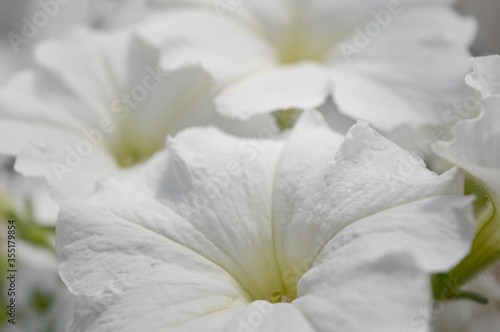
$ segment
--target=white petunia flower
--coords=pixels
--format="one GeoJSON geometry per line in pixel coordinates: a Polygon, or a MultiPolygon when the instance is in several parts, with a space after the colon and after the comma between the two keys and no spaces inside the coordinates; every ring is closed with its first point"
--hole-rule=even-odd
{"type": "Polygon", "coordinates": [[[479,195],[477,213],[477,232],[470,255],[450,273],[450,278],[455,279],[462,283],[470,279],[496,261],[500,259],[500,218],[498,210],[500,206],[500,150],[498,146],[500,139],[500,108],[499,79],[500,57],[495,56],[473,59],[474,72],[468,76],[466,80],[470,86],[478,90],[484,99],[480,101],[481,113],[477,118],[461,121],[454,128],[454,139],[447,142],[437,142],[435,149],[438,154],[450,162],[466,171],[476,183],[474,191],[479,195]]]}
{"type": "Polygon", "coordinates": [[[176,3],[167,13],[149,21],[142,34],[156,43],[165,46],[162,61],[164,68],[178,68],[188,64],[199,64],[211,74],[218,87],[217,105],[221,114],[245,119],[256,114],[289,109],[304,109],[318,107],[331,95],[341,113],[355,119],[367,120],[379,130],[390,132],[401,126],[416,128],[422,125],[439,125],[443,123],[443,113],[459,102],[463,79],[469,69],[467,49],[474,35],[474,24],[470,19],[461,17],[454,11],[448,0],[418,1],[359,1],[291,0],[269,1],[265,0],[217,1],[199,0],[180,4],[174,0],[156,2],[176,3]]]}
{"type": "Polygon", "coordinates": [[[289,135],[270,139],[245,139],[233,137],[213,128],[185,130],[167,141],[168,149],[158,153],[143,164],[101,181],[95,193],[85,201],[75,197],[62,203],[57,235],[61,277],[78,298],[73,331],[322,331],[416,331],[409,321],[415,311],[433,303],[429,274],[450,269],[468,252],[473,231],[472,198],[464,196],[462,174],[456,168],[440,176],[428,171],[418,157],[399,148],[363,123],[354,126],[344,139],[329,129],[317,112],[306,112],[289,135]]]}
{"type": "Polygon", "coordinates": [[[187,68],[167,73],[157,69],[158,50],[129,30],[121,30],[110,32],[94,32],[84,28],[74,29],[62,39],[43,42],[36,49],[37,68],[22,71],[13,76],[0,90],[0,152],[17,155],[16,170],[28,176],[44,176],[48,181],[52,194],[56,199],[74,195],[83,195],[92,190],[96,179],[114,172],[118,169],[142,161],[163,147],[167,134],[176,132],[186,127],[217,121],[211,100],[211,80],[205,72],[196,68],[187,68]]]}

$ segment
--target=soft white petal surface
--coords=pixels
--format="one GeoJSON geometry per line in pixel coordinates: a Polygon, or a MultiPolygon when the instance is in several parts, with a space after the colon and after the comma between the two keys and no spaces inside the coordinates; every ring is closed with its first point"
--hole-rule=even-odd
{"type": "Polygon", "coordinates": [[[89,144],[91,149],[81,151],[89,151],[89,154],[82,156],[78,154],[77,150],[80,145],[84,141],[82,137],[72,134],[43,136],[43,140],[39,140],[33,141],[17,154],[15,170],[23,175],[31,177],[41,177],[47,180],[49,193],[58,202],[67,198],[77,196],[84,197],[91,193],[94,189],[95,182],[100,178],[111,174],[117,171],[119,167],[113,157],[104,150],[100,149],[89,144]]]}
{"type": "Polygon", "coordinates": [[[500,96],[492,96],[482,101],[482,112],[478,118],[463,121],[457,124],[454,128],[454,140],[447,142],[438,142],[436,145],[436,152],[449,161],[463,169],[480,181],[488,192],[496,200],[500,199],[500,150],[497,143],[500,142],[500,128],[498,125],[500,122],[500,96]]]}
{"type": "Polygon", "coordinates": [[[496,95],[500,94],[500,55],[493,55],[489,56],[472,58],[471,61],[474,71],[466,76],[466,83],[481,93],[482,97],[486,98],[492,95],[496,95]]]}
{"type": "Polygon", "coordinates": [[[472,203],[475,197],[463,197],[459,200],[454,196],[441,196],[422,199],[418,200],[373,214],[357,221],[345,228],[324,247],[315,260],[315,264],[321,263],[338,250],[348,250],[355,253],[366,249],[369,253],[365,257],[369,256],[376,259],[390,251],[404,248],[412,253],[417,264],[426,271],[434,273],[447,271],[455,266],[468,252],[470,248],[468,244],[474,231],[472,203]],[[449,223],[450,216],[454,216],[454,220],[458,221],[465,215],[472,222],[468,223],[457,222],[449,223]],[[344,245],[350,248],[342,249],[344,245]]]}
{"type": "Polygon", "coordinates": [[[141,161],[163,147],[167,134],[176,132],[188,126],[213,123],[214,107],[211,98],[211,79],[207,73],[197,68],[184,68],[175,72],[165,73],[157,68],[159,52],[158,48],[127,29],[106,32],[77,28],[68,32],[64,37],[40,43],[36,50],[37,67],[17,73],[0,90],[0,152],[18,155],[16,169],[25,175],[46,177],[57,200],[73,194],[84,194],[91,191],[97,179],[117,169],[118,165],[125,166],[141,161]],[[54,172],[54,163],[66,167],[67,171],[54,172]],[[83,145],[90,146],[91,152],[80,152],[83,145]]]}
{"type": "Polygon", "coordinates": [[[201,10],[173,10],[150,20],[138,29],[138,33],[155,45],[164,46],[164,51],[161,58],[162,68],[169,70],[191,65],[200,65],[209,72],[214,80],[216,87],[220,88],[234,80],[253,71],[274,63],[275,52],[268,43],[244,28],[232,22],[219,20],[210,7],[207,11],[201,10]]]}
{"type": "Polygon", "coordinates": [[[253,146],[247,144],[248,140],[232,138],[214,129],[208,129],[193,135],[188,131],[181,133],[168,143],[170,153],[166,159],[162,154],[155,158],[156,165],[151,162],[143,177],[129,176],[106,181],[106,187],[114,188],[95,195],[95,202],[116,214],[128,218],[136,215],[137,222],[147,226],[207,257],[231,272],[240,282],[252,286],[251,296],[264,299],[274,290],[281,287],[281,282],[272,243],[272,231],[270,226],[273,178],[280,147],[282,143],[278,141],[262,141],[263,148],[260,152],[253,146]],[[245,266],[255,266],[255,270],[248,270],[245,266]],[[130,195],[132,188],[136,188],[133,195],[130,195]],[[145,211],[151,211],[147,216],[143,215],[145,211]]]}
{"type": "MultiPolygon", "coordinates": [[[[340,141],[331,133],[319,138],[313,135],[310,130],[303,130],[300,123],[289,139],[280,159],[276,172],[274,195],[273,226],[275,234],[276,250],[282,273],[286,274],[294,270],[294,266],[307,266],[327,242],[351,223],[380,211],[432,196],[449,195],[459,195],[463,193],[463,177],[456,168],[440,176],[427,170],[422,160],[417,156],[403,150],[368,127],[367,123],[359,123],[350,130],[338,152],[334,147],[340,141]],[[310,144],[311,140],[316,143],[313,149],[310,144]]],[[[294,276],[302,276],[292,272],[291,281],[294,276]]]]}
{"type": "Polygon", "coordinates": [[[225,88],[216,98],[216,103],[221,114],[238,118],[248,118],[256,114],[269,113],[276,110],[299,109],[310,109],[322,105],[329,93],[330,87],[329,78],[323,67],[311,62],[302,62],[273,68],[257,72],[246,79],[234,83],[225,88]]]}
{"type": "Polygon", "coordinates": [[[59,256],[63,262],[59,272],[72,291],[78,294],[77,300],[76,317],[73,328],[80,328],[84,331],[135,331],[133,321],[140,321],[140,328],[150,330],[174,327],[202,316],[219,311],[246,305],[249,301],[241,287],[226,271],[201,255],[145,226],[120,217],[107,211],[100,211],[79,202],[69,202],[61,211],[61,222],[58,226],[58,238],[59,256]],[[110,236],[123,239],[121,241],[110,240],[110,236]],[[65,264],[69,255],[72,259],[65,264]]]}
{"type": "MultiPolygon", "coordinates": [[[[425,123],[439,125],[443,123],[443,113],[461,100],[461,91],[464,77],[470,69],[467,60],[469,56],[467,49],[474,37],[475,25],[471,19],[458,16],[451,8],[437,4],[427,6],[416,3],[405,3],[400,14],[392,15],[385,28],[380,26],[379,33],[372,37],[366,36],[363,43],[357,42],[359,33],[352,31],[342,39],[341,43],[332,48],[328,62],[332,66],[333,80],[333,97],[341,112],[354,118],[368,120],[375,127],[388,132],[406,123],[416,127],[425,123]],[[358,51],[348,57],[342,49],[342,45],[357,47],[358,51]]],[[[368,20],[359,24],[358,28],[364,31],[366,24],[378,21],[370,16],[368,20]]]]}
{"type": "Polygon", "coordinates": [[[138,165],[100,182],[95,193],[86,202],[76,199],[64,202],[58,226],[58,251],[62,261],[61,276],[79,298],[75,326],[85,331],[117,330],[134,331],[139,327],[151,330],[194,331],[201,327],[208,331],[232,330],[251,320],[259,305],[277,289],[295,298],[295,289],[289,283],[291,277],[302,278],[298,286],[299,297],[291,304],[277,304],[270,316],[261,311],[262,321],[254,327],[259,331],[330,331],[333,325],[341,331],[366,331],[369,326],[380,324],[388,331],[399,332],[413,310],[431,302],[430,272],[444,270],[461,258],[467,250],[473,235],[471,198],[462,196],[463,179],[455,169],[439,177],[426,170],[424,164],[386,140],[363,123],[354,126],[343,143],[341,137],[331,131],[317,112],[306,111],[293,131],[271,139],[245,139],[233,137],[212,128],[185,130],[167,142],[168,150],[159,152],[143,165],[138,165]],[[355,307],[366,314],[363,320],[356,319],[355,307]],[[102,307],[88,319],[88,308],[102,307]],[[110,289],[111,294],[101,301],[102,289],[110,289]],[[440,204],[447,204],[447,209],[435,209],[440,204]],[[117,273],[125,276],[119,283],[117,273]]]}
{"type": "Polygon", "coordinates": [[[398,5],[389,5],[387,1],[327,1],[323,0],[275,1],[256,0],[230,3],[222,10],[219,2],[201,0],[178,4],[165,15],[160,14],[156,23],[142,33],[165,47],[162,62],[167,69],[189,64],[199,64],[210,72],[221,92],[219,107],[225,115],[230,109],[238,117],[246,117],[248,109],[257,114],[268,108],[268,112],[303,105],[303,100],[318,100],[318,91],[306,82],[291,81],[283,84],[289,77],[286,70],[281,80],[270,81],[268,77],[280,72],[276,67],[304,61],[315,61],[331,68],[332,94],[341,112],[351,118],[367,120],[378,129],[390,132],[405,125],[415,129],[423,125],[442,125],[444,112],[463,99],[463,78],[469,70],[468,50],[475,32],[475,25],[472,19],[459,16],[451,5],[455,1],[404,1],[398,5]],[[289,99],[278,98],[288,86],[308,86],[299,93],[290,93],[289,99]],[[345,51],[346,44],[357,49],[350,57],[345,51]],[[234,107],[236,98],[244,95],[244,101],[234,107]]]}
{"type": "Polygon", "coordinates": [[[349,258],[338,255],[332,256],[331,260],[309,271],[301,281],[299,298],[294,303],[308,316],[316,331],[356,332],[371,331],[392,331],[425,332],[432,331],[428,328],[417,330],[410,323],[410,317],[420,309],[431,306],[431,300],[427,293],[430,291],[429,276],[417,268],[410,255],[402,253],[394,253],[369,261],[362,259],[349,260],[349,258]],[[374,308],[383,308],[374,312],[374,308]]]}

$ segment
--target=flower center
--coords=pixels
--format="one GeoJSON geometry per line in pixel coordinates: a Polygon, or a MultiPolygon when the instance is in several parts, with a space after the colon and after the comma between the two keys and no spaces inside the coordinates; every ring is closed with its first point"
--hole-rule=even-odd
{"type": "Polygon", "coordinates": [[[266,301],[270,303],[291,303],[292,299],[289,295],[284,295],[282,290],[277,290],[273,292],[272,292],[270,296],[266,301]]]}
{"type": "Polygon", "coordinates": [[[293,63],[307,60],[319,62],[323,62],[325,57],[326,49],[322,49],[317,45],[313,45],[309,40],[308,42],[304,32],[297,31],[295,36],[291,35],[285,43],[280,43],[276,45],[278,51],[279,61],[280,63],[285,64],[293,63]]]}
{"type": "Polygon", "coordinates": [[[131,166],[149,158],[152,154],[162,148],[164,142],[144,142],[139,139],[126,138],[119,142],[114,144],[111,144],[109,148],[110,151],[113,155],[118,164],[122,167],[126,167],[131,166]]]}
{"type": "Polygon", "coordinates": [[[297,289],[300,280],[303,276],[311,267],[314,258],[306,258],[297,257],[291,261],[280,263],[277,258],[281,256],[269,253],[266,254],[261,252],[248,256],[261,257],[257,260],[253,260],[249,261],[245,259],[243,264],[246,268],[243,270],[230,270],[232,275],[240,284],[246,292],[248,301],[264,300],[270,303],[290,303],[297,298],[297,289]]]}
{"type": "Polygon", "coordinates": [[[163,128],[163,126],[158,126],[158,128],[152,128],[147,133],[131,123],[133,120],[132,118],[129,122],[128,119],[124,121],[116,120],[116,130],[106,141],[107,150],[113,155],[117,163],[122,167],[128,167],[147,159],[157,151],[163,148],[166,137],[168,132],[167,128],[163,128]]]}
{"type": "Polygon", "coordinates": [[[279,63],[286,64],[309,60],[309,61],[324,62],[328,51],[334,42],[331,31],[323,31],[313,28],[308,20],[303,13],[307,11],[303,8],[305,5],[305,1],[295,1],[290,7],[289,21],[285,25],[278,29],[273,25],[266,25],[264,33],[265,37],[274,45],[277,52],[279,63]]]}

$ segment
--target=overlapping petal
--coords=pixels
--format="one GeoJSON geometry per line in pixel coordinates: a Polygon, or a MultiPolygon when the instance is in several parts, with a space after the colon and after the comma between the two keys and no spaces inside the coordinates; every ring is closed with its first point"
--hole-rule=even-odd
{"type": "Polygon", "coordinates": [[[462,100],[463,78],[469,69],[468,50],[475,32],[475,23],[470,19],[459,16],[451,6],[452,1],[415,1],[396,4],[383,1],[340,1],[332,5],[329,1],[316,0],[312,1],[257,1],[222,4],[216,1],[189,1],[184,5],[167,1],[163,2],[171,5],[166,14],[159,14],[157,20],[141,32],[165,47],[161,62],[165,68],[175,68],[187,64],[199,64],[211,73],[219,89],[219,109],[223,114],[241,118],[254,114],[291,108],[308,109],[332,95],[340,112],[356,120],[362,118],[387,134],[405,126],[414,129],[427,125],[440,125],[444,122],[443,113],[462,100]],[[330,91],[311,85],[308,78],[290,77],[289,64],[300,64],[304,61],[314,61],[323,66],[325,75],[329,75],[330,91]],[[285,90],[290,92],[288,99],[279,98],[285,90]],[[242,103],[234,102],[243,95],[242,103]],[[281,79],[273,78],[281,74],[281,79]]]}
{"type": "Polygon", "coordinates": [[[91,191],[95,180],[121,167],[136,163],[148,157],[163,146],[167,133],[174,133],[190,125],[211,123],[214,112],[211,100],[211,80],[205,72],[195,68],[185,68],[176,72],[166,73],[157,69],[159,50],[137,36],[130,29],[102,32],[79,28],[69,32],[64,38],[41,43],[36,50],[37,67],[33,69],[27,69],[15,75],[0,91],[0,151],[18,156],[16,169],[26,175],[46,177],[57,199],[91,191]]]}
{"type": "Polygon", "coordinates": [[[257,73],[242,82],[237,82],[225,88],[216,99],[216,104],[221,114],[231,117],[246,119],[261,113],[265,114],[272,110],[305,109],[315,108],[323,104],[330,87],[330,80],[322,67],[314,63],[304,62],[274,68],[257,73]]]}
{"type": "Polygon", "coordinates": [[[463,121],[457,124],[454,128],[454,140],[446,142],[438,142],[436,145],[436,151],[442,156],[448,160],[466,171],[479,180],[489,193],[497,202],[500,197],[500,152],[498,148],[498,143],[500,139],[500,129],[497,124],[500,119],[500,97],[496,96],[492,96],[482,101],[482,111],[478,118],[463,121]]]}
{"type": "Polygon", "coordinates": [[[58,226],[58,251],[62,260],[61,275],[70,288],[80,297],[75,325],[83,331],[119,330],[132,331],[140,326],[153,330],[194,331],[201,326],[209,332],[247,325],[260,331],[329,331],[333,325],[341,331],[364,331],[372,324],[380,324],[388,330],[400,331],[412,311],[431,302],[429,273],[443,270],[456,263],[468,250],[473,230],[471,198],[462,196],[462,180],[455,170],[440,176],[427,171],[423,163],[384,139],[363,123],[356,125],[345,139],[332,132],[316,112],[305,112],[293,132],[257,140],[232,137],[213,128],[185,130],[167,142],[168,149],[158,153],[149,161],[100,182],[96,192],[85,203],[78,199],[65,201],[58,226]],[[266,301],[277,291],[297,300],[270,306],[266,301]],[[366,313],[364,320],[353,320],[355,307],[366,313]],[[101,309],[85,315],[85,307],[101,309]],[[101,295],[107,288],[110,294],[103,300],[101,295]],[[117,273],[127,280],[117,283],[117,273]],[[128,326],[131,314],[138,319],[128,326]],[[296,289],[288,281],[294,276],[296,289]],[[445,203],[447,209],[436,209],[445,203]]]}
{"type": "Polygon", "coordinates": [[[492,95],[496,95],[500,94],[500,55],[490,55],[492,56],[479,57],[473,58],[471,61],[474,71],[466,76],[466,83],[473,88],[480,92],[483,98],[486,98],[492,95]]]}
{"type": "Polygon", "coordinates": [[[457,279],[459,283],[467,282],[494,263],[500,257],[499,236],[499,219],[498,208],[500,204],[500,154],[497,143],[500,139],[500,131],[497,125],[500,120],[500,96],[496,94],[495,77],[496,73],[494,64],[496,57],[476,59],[472,61],[475,68],[474,72],[467,77],[468,84],[477,90],[484,99],[479,102],[481,110],[477,118],[461,121],[453,127],[454,138],[450,141],[438,142],[435,147],[435,151],[445,159],[461,168],[471,177],[471,181],[478,196],[476,211],[477,220],[476,235],[470,254],[456,267],[448,274],[448,278],[457,279]]]}
{"type": "Polygon", "coordinates": [[[351,30],[339,46],[332,48],[328,62],[332,66],[333,96],[341,112],[354,118],[368,120],[371,124],[384,131],[389,132],[402,125],[410,125],[415,128],[425,124],[440,125],[444,122],[443,117],[444,111],[461,101],[463,78],[469,70],[467,59],[469,55],[467,48],[472,42],[476,26],[472,20],[460,17],[449,7],[435,4],[426,6],[416,3],[402,3],[395,14],[387,9],[375,15],[373,11],[366,22],[361,22],[358,26],[358,30],[351,30]],[[345,50],[351,46],[352,51],[345,50]],[[379,29],[372,28],[378,25],[379,29]],[[414,29],[417,24],[420,28],[414,29]]]}

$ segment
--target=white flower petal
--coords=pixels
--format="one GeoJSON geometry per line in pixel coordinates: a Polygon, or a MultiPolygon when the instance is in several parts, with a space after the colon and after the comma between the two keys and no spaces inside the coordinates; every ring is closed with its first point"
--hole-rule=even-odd
{"type": "Polygon", "coordinates": [[[331,256],[345,252],[344,257],[348,259],[349,252],[367,251],[364,259],[375,260],[391,252],[406,251],[412,255],[416,264],[425,271],[431,273],[447,272],[459,263],[469,252],[471,243],[474,237],[475,227],[472,203],[476,197],[470,196],[465,196],[458,198],[454,196],[440,196],[417,200],[373,214],[356,221],[343,229],[321,250],[316,259],[313,266],[321,264],[331,256]],[[464,224],[462,217],[469,221],[464,224]]]}
{"type": "Polygon", "coordinates": [[[201,10],[186,11],[182,10],[175,10],[151,19],[138,29],[138,33],[144,38],[157,46],[166,46],[161,58],[162,69],[173,70],[183,66],[200,65],[209,72],[214,80],[216,87],[220,88],[235,79],[250,72],[273,63],[275,56],[274,52],[270,46],[253,32],[231,22],[219,20],[210,7],[208,13],[201,10]]]}
{"type": "Polygon", "coordinates": [[[60,88],[60,85],[50,77],[44,77],[33,71],[24,70],[18,73],[0,88],[0,117],[2,120],[1,125],[6,129],[12,126],[12,130],[8,131],[6,137],[4,129],[1,132],[0,147],[2,153],[14,154],[20,151],[25,144],[31,139],[45,135],[50,135],[52,130],[64,130],[62,131],[79,130],[84,126],[75,114],[66,111],[63,101],[60,106],[55,102],[50,102],[55,99],[54,94],[49,91],[55,88],[60,88]],[[47,90],[47,86],[52,87],[47,90]]]}
{"type": "Polygon", "coordinates": [[[38,179],[28,178],[21,175],[14,171],[15,157],[4,155],[0,155],[0,194],[5,198],[7,197],[13,209],[17,211],[23,211],[26,207],[27,200],[31,203],[33,216],[36,223],[42,226],[53,227],[56,223],[59,207],[48,194],[46,182],[42,179],[38,179]]]}
{"type": "Polygon", "coordinates": [[[330,130],[317,112],[306,111],[290,134],[274,136],[272,129],[267,138],[247,139],[235,138],[212,128],[186,130],[167,142],[168,149],[155,155],[148,161],[101,181],[95,193],[85,203],[78,199],[64,202],[58,228],[58,251],[62,261],[61,276],[79,298],[76,322],[83,330],[114,329],[135,331],[141,327],[156,331],[163,327],[178,331],[196,331],[196,327],[209,331],[241,327],[264,299],[273,299],[276,290],[295,299],[294,289],[289,287],[289,270],[296,274],[295,285],[306,272],[299,285],[299,298],[290,304],[277,304],[276,312],[254,327],[260,331],[330,331],[332,326],[357,331],[381,322],[396,332],[415,307],[431,303],[430,271],[441,270],[453,264],[468,247],[471,198],[461,196],[463,184],[460,175],[454,170],[439,177],[426,170],[421,160],[405,164],[412,155],[398,148],[363,124],[356,125],[340,147],[341,137],[330,130]],[[450,208],[438,212],[418,202],[408,208],[413,218],[400,217],[406,206],[419,199],[433,206],[449,201],[450,208]],[[360,307],[368,319],[361,322],[345,321],[344,309],[360,307]],[[116,273],[126,271],[131,284],[115,285],[116,273]],[[366,252],[363,244],[365,239],[369,249],[384,239],[388,239],[380,251],[366,252]],[[338,248],[326,256],[315,257],[327,243],[338,248]],[[103,307],[87,322],[85,308],[103,307]],[[109,300],[103,301],[98,293],[110,288],[109,300]],[[426,218],[427,228],[411,233],[426,218]],[[436,242],[447,235],[446,246],[436,242]],[[437,233],[426,239],[424,231],[437,233]],[[401,245],[401,239],[407,239],[408,247],[401,245]],[[362,293],[369,299],[364,305],[362,293]],[[393,317],[394,325],[386,318],[393,317]],[[434,253],[432,260],[424,261],[434,253]]]}
{"type": "Polygon", "coordinates": [[[307,315],[317,331],[325,332],[334,330],[340,332],[391,331],[426,332],[430,331],[428,324],[421,326],[415,326],[411,319],[423,308],[430,308],[432,304],[429,276],[418,269],[410,256],[402,253],[394,253],[384,256],[374,261],[358,260],[346,260],[338,256],[317,268],[310,270],[299,283],[300,297],[293,302],[307,315]]]}
{"type": "Polygon", "coordinates": [[[478,118],[461,121],[454,128],[454,140],[447,142],[438,142],[435,148],[436,152],[447,160],[460,167],[479,180],[488,192],[496,200],[500,199],[500,151],[497,144],[500,140],[500,128],[497,123],[500,123],[500,96],[492,96],[482,101],[482,112],[478,118]]]}
{"type": "Polygon", "coordinates": [[[314,332],[318,331],[314,327],[309,318],[298,308],[294,305],[283,303],[271,304],[264,301],[255,301],[250,304],[226,325],[224,331],[253,331],[266,332],[270,331],[277,332],[314,332]]]}
{"type": "MultiPolygon", "coordinates": [[[[351,223],[378,212],[431,196],[463,194],[463,176],[456,168],[440,176],[428,171],[423,162],[418,156],[403,150],[377,133],[365,123],[359,123],[352,128],[338,151],[334,148],[338,141],[332,133],[320,136],[320,129],[306,131],[302,134],[299,121],[298,129],[293,132],[285,147],[277,167],[274,194],[273,226],[278,259],[282,273],[293,283],[294,279],[301,277],[300,271],[305,272],[321,249],[337,234],[351,223]],[[299,272],[294,271],[296,266],[300,267],[299,272]],[[315,142],[314,147],[309,142],[315,142]]],[[[451,228],[458,219],[453,211],[447,211],[448,215],[446,220],[451,228]]],[[[472,217],[463,215],[468,221],[472,217]]]]}
{"type": "Polygon", "coordinates": [[[248,299],[243,296],[245,292],[238,283],[228,273],[208,259],[146,227],[113,214],[79,202],[68,202],[61,210],[61,219],[66,221],[58,224],[57,237],[59,256],[63,262],[60,267],[60,274],[73,293],[78,293],[76,317],[72,328],[84,331],[135,331],[139,329],[156,330],[163,328],[174,327],[199,317],[227,309],[237,308],[248,304],[248,299]],[[90,235],[93,241],[87,240],[90,235]]]}
{"type": "MultiPolygon", "coordinates": [[[[70,106],[73,113],[91,125],[99,125],[95,121],[110,114],[109,109],[117,90],[116,82],[112,80],[109,74],[114,74],[110,57],[117,63],[123,62],[124,52],[116,52],[123,49],[127,38],[127,34],[120,32],[111,37],[106,39],[109,47],[107,50],[89,30],[81,29],[72,30],[61,39],[51,40],[41,43],[35,51],[36,60],[41,68],[61,81],[59,88],[66,92],[67,103],[62,104],[66,107],[70,106]]],[[[54,97],[61,99],[64,95],[57,91],[51,91],[54,97]]],[[[118,82],[122,79],[124,73],[118,73],[118,82]]]]}
{"type": "Polygon", "coordinates": [[[95,203],[119,215],[156,230],[163,235],[204,255],[229,271],[243,284],[252,285],[251,296],[258,298],[267,298],[272,291],[282,286],[272,244],[271,215],[271,200],[274,171],[282,142],[262,140],[258,146],[248,140],[234,138],[214,129],[192,129],[181,133],[168,142],[170,153],[167,159],[161,154],[155,158],[157,164],[150,163],[144,177],[131,176],[103,181],[103,187],[107,189],[95,196],[95,203]],[[245,266],[253,266],[254,270],[248,270],[245,266]]]}
{"type": "Polygon", "coordinates": [[[55,195],[59,200],[69,193],[84,194],[92,190],[95,182],[99,177],[109,174],[120,166],[127,166],[145,159],[163,147],[167,135],[179,131],[188,126],[213,123],[214,108],[211,92],[211,80],[206,72],[198,68],[186,68],[174,72],[166,73],[157,69],[159,49],[125,29],[109,32],[101,32],[80,28],[72,30],[62,38],[41,43],[37,49],[37,67],[18,73],[0,89],[0,153],[19,154],[17,169],[26,175],[46,177],[55,195]],[[63,179],[54,170],[54,163],[58,163],[59,172],[63,179]]]}
{"type": "Polygon", "coordinates": [[[466,76],[466,82],[467,84],[480,92],[483,98],[486,98],[492,95],[496,95],[500,94],[500,55],[493,55],[489,56],[472,58],[471,61],[474,71],[466,76]]]}
{"type": "MultiPolygon", "coordinates": [[[[113,33],[91,33],[85,30],[74,30],[63,39],[42,44],[36,51],[42,68],[51,70],[64,80],[64,86],[70,89],[72,94],[79,98],[73,105],[82,107],[72,112],[87,120],[95,127],[99,127],[98,121],[106,117],[114,117],[118,111],[115,104],[119,101],[125,100],[124,95],[129,95],[129,99],[135,95],[141,96],[138,101],[133,99],[129,104],[122,102],[121,107],[128,107],[131,115],[121,121],[134,123],[133,131],[147,132],[150,137],[162,142],[168,133],[175,133],[186,126],[186,122],[192,124],[205,123],[211,114],[210,99],[211,80],[203,71],[191,68],[171,73],[161,72],[157,67],[159,53],[158,49],[140,38],[132,36],[127,30],[119,30],[113,33]],[[203,122],[196,118],[201,115],[203,122]]],[[[137,142],[146,145],[151,142],[137,142]]]]}
{"type": "Polygon", "coordinates": [[[390,132],[402,125],[408,123],[415,127],[425,124],[428,120],[424,114],[414,107],[414,105],[395,90],[392,85],[381,84],[378,80],[362,75],[356,70],[349,70],[345,68],[340,67],[332,69],[333,100],[338,107],[339,112],[354,119],[361,119],[367,121],[378,129],[383,131],[390,132]],[[398,109],[398,113],[393,111],[398,109]]]}
{"type": "Polygon", "coordinates": [[[322,105],[329,93],[330,87],[328,75],[322,67],[310,62],[302,62],[285,66],[276,67],[256,73],[229,86],[217,96],[216,101],[219,110],[223,115],[245,119],[257,114],[268,113],[279,110],[296,109],[309,109],[322,105]]]}
{"type": "Polygon", "coordinates": [[[363,31],[365,27],[378,25],[380,31],[372,37],[366,34],[362,37],[355,29],[332,48],[328,62],[333,68],[333,96],[341,112],[356,119],[368,120],[375,127],[385,131],[390,131],[401,125],[410,124],[416,127],[424,123],[439,125],[443,123],[443,112],[461,101],[461,91],[464,77],[469,69],[467,48],[472,41],[475,29],[472,19],[459,17],[451,8],[438,5],[421,6],[417,4],[406,4],[400,14],[391,15],[383,27],[373,16],[369,17],[370,26],[367,22],[356,27],[363,31]],[[352,54],[344,50],[349,46],[356,49],[352,54]],[[358,74],[350,78],[354,72],[358,74]]]}
{"type": "Polygon", "coordinates": [[[0,137],[2,138],[0,141],[0,153],[8,155],[16,155],[29,143],[40,139],[40,137],[46,137],[50,139],[55,138],[75,135],[71,131],[53,124],[40,122],[34,122],[31,120],[5,117],[1,118],[0,127],[0,137]]]}
{"type": "Polygon", "coordinates": [[[72,134],[52,132],[52,135],[43,135],[43,141],[33,141],[18,153],[15,166],[16,171],[26,176],[33,177],[42,177],[47,181],[49,193],[58,202],[66,198],[76,196],[85,197],[93,191],[95,183],[98,179],[116,172],[118,166],[113,158],[107,151],[95,146],[80,136],[72,134]],[[86,151],[83,155],[77,151],[86,151]]]}
{"type": "MultiPolygon", "coordinates": [[[[224,77],[223,83],[217,84],[224,99],[226,84],[230,84],[228,94],[243,95],[254,103],[263,97],[254,98],[255,85],[248,82],[254,74],[264,75],[267,70],[275,71],[276,65],[287,65],[304,61],[316,61],[332,68],[333,96],[341,111],[355,120],[360,119],[369,120],[376,128],[389,132],[408,124],[415,128],[424,125],[442,125],[443,113],[461,101],[463,93],[463,78],[469,69],[467,60],[475,29],[473,19],[460,17],[451,6],[454,1],[414,1],[410,3],[388,3],[382,0],[353,2],[344,0],[334,3],[323,0],[299,1],[256,1],[237,3],[212,2],[208,1],[188,1],[189,5],[180,5],[171,13],[172,33],[162,33],[156,43],[165,42],[164,63],[172,68],[187,63],[201,63],[215,78],[224,77]],[[350,44],[356,50],[351,58],[345,50],[345,44],[350,44]],[[252,62],[253,66],[248,66],[247,58],[263,60],[252,62]],[[364,45],[358,36],[364,34],[364,45]],[[238,39],[236,31],[244,31],[238,39]],[[183,16],[175,17],[181,11],[183,16]],[[268,51],[263,52],[263,44],[268,51]]],[[[275,95],[280,95],[283,83],[269,87],[266,100],[273,100],[275,95]]],[[[274,106],[270,111],[287,108],[292,103],[286,102],[282,105],[274,106]]],[[[219,103],[226,115],[229,108],[225,103],[219,103]]],[[[262,106],[259,102],[253,112],[260,114],[262,106]]]]}
{"type": "MultiPolygon", "coordinates": [[[[347,0],[338,0],[333,3],[327,0],[301,0],[297,1],[281,0],[271,1],[261,0],[245,1],[233,6],[226,6],[234,10],[221,10],[223,6],[218,7],[214,5],[221,3],[208,0],[202,0],[195,3],[210,5],[218,10],[212,10],[225,20],[237,20],[242,25],[248,26],[255,30],[267,40],[271,42],[281,53],[281,58],[287,58],[288,53],[297,53],[303,58],[311,58],[322,61],[331,45],[345,38],[345,33],[366,20],[371,19],[370,12],[374,11],[387,10],[389,3],[385,0],[366,0],[354,2],[347,0]]],[[[432,1],[437,4],[448,4],[453,1],[446,0],[432,1]]],[[[424,0],[413,1],[417,6],[427,2],[424,0]]]]}

